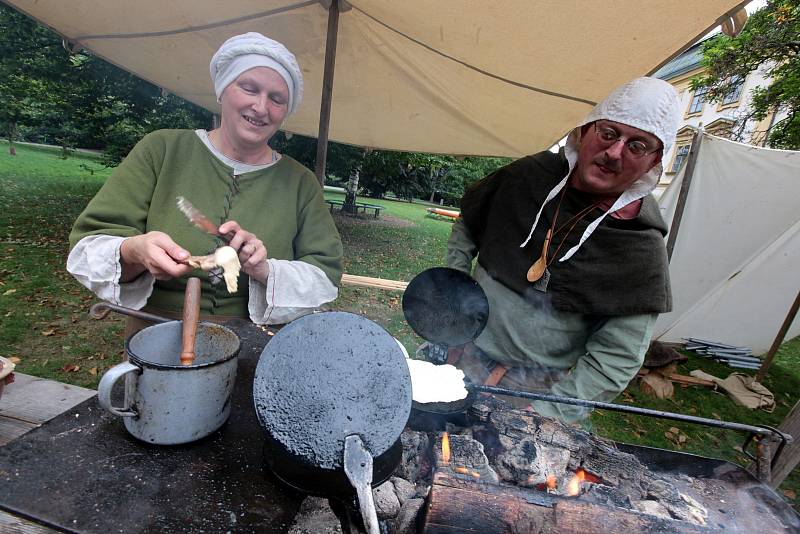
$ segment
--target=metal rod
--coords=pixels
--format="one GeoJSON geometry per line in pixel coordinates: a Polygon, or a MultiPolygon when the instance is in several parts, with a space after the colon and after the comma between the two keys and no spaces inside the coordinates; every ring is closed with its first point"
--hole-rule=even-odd
{"type": "Polygon", "coordinates": [[[588,407],[673,420],[738,431],[751,433],[759,436],[774,435],[783,440],[787,441],[791,438],[776,429],[769,427],[760,427],[738,423],[717,420],[632,406],[626,406],[618,404],[580,399],[547,394],[518,391],[488,386],[476,385],[469,387],[477,391],[500,395],[588,407]]]}
{"type": "Polygon", "coordinates": [[[155,323],[163,323],[172,321],[172,319],[149,313],[131,309],[106,302],[100,302],[95,304],[90,308],[89,313],[90,316],[95,319],[101,319],[107,316],[110,311],[137,318],[155,323]]]}

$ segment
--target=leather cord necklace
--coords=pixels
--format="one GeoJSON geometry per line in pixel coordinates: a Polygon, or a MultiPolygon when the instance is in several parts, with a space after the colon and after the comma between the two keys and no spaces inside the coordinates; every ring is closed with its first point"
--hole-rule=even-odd
{"type": "Polygon", "coordinates": [[[527,272],[526,278],[529,282],[533,283],[540,280],[561,249],[571,232],[577,224],[582,219],[601,203],[596,202],[588,206],[566,221],[556,229],[556,225],[562,201],[566,193],[568,186],[565,186],[558,202],[551,225],[547,232],[540,257],[534,262],[527,272]],[[548,260],[548,253],[550,244],[554,236],[561,232],[568,225],[570,225],[552,256],[548,260]]]}

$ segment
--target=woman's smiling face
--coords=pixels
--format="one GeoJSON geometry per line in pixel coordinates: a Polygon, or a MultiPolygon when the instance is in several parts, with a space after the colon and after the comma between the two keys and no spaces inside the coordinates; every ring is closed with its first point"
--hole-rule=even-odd
{"type": "Polygon", "coordinates": [[[274,70],[267,67],[255,67],[244,72],[225,88],[220,98],[221,108],[221,123],[220,128],[225,144],[229,144],[235,154],[250,153],[265,148],[267,142],[277,131],[288,114],[289,98],[289,89],[283,77],[274,70]]]}

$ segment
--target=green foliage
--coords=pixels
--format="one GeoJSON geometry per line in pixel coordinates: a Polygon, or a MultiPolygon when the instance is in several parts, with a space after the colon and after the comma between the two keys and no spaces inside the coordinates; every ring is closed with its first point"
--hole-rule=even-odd
{"type": "Polygon", "coordinates": [[[70,53],[65,49],[59,36],[9,7],[0,4],[0,126],[11,141],[18,135],[25,140],[62,146],[65,156],[71,147],[97,148],[106,150],[105,161],[110,164],[117,164],[145,133],[162,128],[196,128],[210,125],[211,113],[172,95],[162,94],[161,89],[91,55],[83,52],[70,53]]]}
{"type": "Polygon", "coordinates": [[[774,125],[769,138],[770,146],[779,148],[794,149],[800,148],[800,0],[769,0],[764,8],[752,14],[741,34],[734,38],[721,35],[707,41],[703,48],[705,73],[692,80],[691,86],[695,90],[702,87],[709,89],[706,98],[710,101],[720,102],[734,87],[737,80],[743,79],[750,73],[761,68],[771,81],[768,87],[756,87],[752,92],[752,109],[739,120],[743,126],[750,119],[761,120],[771,113],[785,111],[789,116],[774,125]]]}
{"type": "MultiPolygon", "coordinates": [[[[436,202],[441,199],[446,205],[457,206],[467,184],[484,177],[512,160],[508,158],[492,157],[458,157],[435,154],[366,149],[334,142],[329,142],[326,172],[329,184],[343,186],[354,172],[359,171],[359,187],[364,195],[374,198],[382,198],[388,193],[393,193],[396,197],[411,201],[417,198],[424,198],[436,202]]],[[[317,145],[316,139],[295,135],[288,137],[280,131],[269,143],[274,149],[291,156],[306,166],[313,169],[315,165],[317,145]]]]}

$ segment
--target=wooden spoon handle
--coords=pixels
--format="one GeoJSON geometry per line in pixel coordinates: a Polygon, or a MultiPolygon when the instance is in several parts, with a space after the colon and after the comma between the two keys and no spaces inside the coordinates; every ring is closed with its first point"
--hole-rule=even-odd
{"type": "Polygon", "coordinates": [[[183,314],[182,347],[182,352],[180,358],[182,365],[191,365],[195,358],[195,344],[199,315],[201,292],[201,283],[199,278],[191,277],[187,281],[185,295],[183,314]]]}

